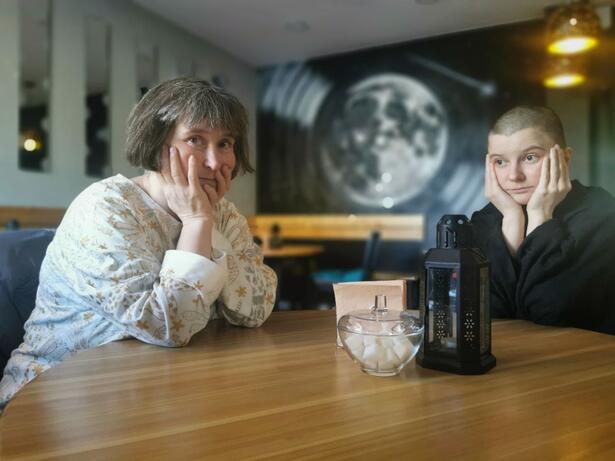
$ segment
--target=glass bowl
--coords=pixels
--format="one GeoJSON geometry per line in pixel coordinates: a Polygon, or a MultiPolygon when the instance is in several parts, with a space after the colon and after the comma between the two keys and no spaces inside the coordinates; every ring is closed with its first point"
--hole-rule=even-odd
{"type": "Polygon", "coordinates": [[[393,376],[399,373],[407,363],[413,359],[421,345],[425,328],[416,312],[371,308],[373,309],[353,311],[341,317],[337,326],[340,338],[346,352],[361,368],[366,373],[377,376],[393,376]]]}

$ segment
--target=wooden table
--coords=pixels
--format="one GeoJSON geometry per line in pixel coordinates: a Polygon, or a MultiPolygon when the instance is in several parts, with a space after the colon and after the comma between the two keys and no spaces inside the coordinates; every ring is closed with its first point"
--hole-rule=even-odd
{"type": "Polygon", "coordinates": [[[308,245],[290,244],[286,244],[279,248],[263,247],[262,249],[264,258],[290,258],[309,257],[316,256],[324,251],[324,247],[321,245],[308,245]]]}
{"type": "Polygon", "coordinates": [[[9,405],[0,421],[1,459],[157,460],[230,459],[344,459],[457,460],[534,459],[538,460],[615,459],[615,337],[582,330],[544,327],[521,321],[496,321],[493,328],[494,352],[499,364],[483,376],[459,376],[420,368],[412,362],[398,377],[382,378],[365,375],[335,345],[334,312],[296,311],[275,313],[261,329],[232,328],[219,321],[213,322],[185,348],[165,349],[130,340],[79,353],[26,386],[9,405]]]}

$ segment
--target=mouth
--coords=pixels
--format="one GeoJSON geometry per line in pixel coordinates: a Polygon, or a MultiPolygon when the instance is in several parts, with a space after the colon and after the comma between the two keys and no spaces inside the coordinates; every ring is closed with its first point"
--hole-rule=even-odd
{"type": "Polygon", "coordinates": [[[514,194],[522,194],[530,191],[534,188],[530,186],[531,187],[524,187],[520,188],[508,189],[507,192],[514,194]]]}

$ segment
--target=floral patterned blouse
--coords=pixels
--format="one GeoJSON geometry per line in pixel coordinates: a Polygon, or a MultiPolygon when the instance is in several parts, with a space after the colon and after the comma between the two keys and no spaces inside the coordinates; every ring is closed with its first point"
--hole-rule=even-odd
{"type": "Polygon", "coordinates": [[[133,182],[120,174],[91,185],[77,197],[68,209],[48,249],[42,264],[35,308],[26,324],[24,341],[12,354],[0,383],[0,411],[18,390],[41,373],[79,350],[98,346],[116,340],[133,337],[150,344],[173,347],[186,345],[194,334],[205,328],[209,319],[221,316],[234,325],[258,327],[267,319],[273,308],[277,281],[275,273],[264,264],[261,250],[254,244],[246,220],[229,201],[221,199],[216,208],[216,225],[213,235],[211,260],[196,254],[175,249],[182,224],[164,210],[133,182]]]}

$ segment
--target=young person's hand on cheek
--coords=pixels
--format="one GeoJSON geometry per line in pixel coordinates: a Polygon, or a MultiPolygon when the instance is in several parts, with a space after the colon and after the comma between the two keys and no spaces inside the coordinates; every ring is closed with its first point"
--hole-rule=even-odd
{"type": "Polygon", "coordinates": [[[512,196],[505,191],[500,185],[497,178],[495,170],[495,161],[488,156],[486,157],[485,172],[485,197],[501,212],[503,216],[518,216],[520,213],[523,217],[522,207],[514,200],[512,196]]]}
{"type": "Polygon", "coordinates": [[[572,187],[569,175],[567,152],[556,145],[550,149],[549,154],[542,162],[540,180],[527,205],[528,222],[527,235],[539,226],[552,218],[554,210],[564,199],[572,187]]]}
{"type": "Polygon", "coordinates": [[[495,162],[488,156],[486,156],[485,171],[485,197],[503,214],[502,227],[502,233],[508,249],[512,255],[516,254],[519,247],[524,240],[525,220],[524,214],[522,208],[500,185],[497,178],[495,170],[495,162]]]}

